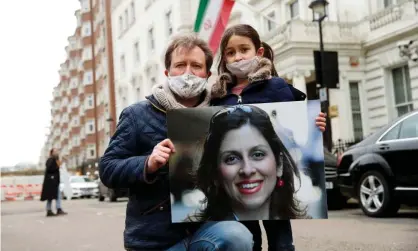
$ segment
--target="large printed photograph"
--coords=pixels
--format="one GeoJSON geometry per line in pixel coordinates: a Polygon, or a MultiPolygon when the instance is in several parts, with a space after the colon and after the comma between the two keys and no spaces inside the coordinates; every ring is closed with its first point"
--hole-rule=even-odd
{"type": "Polygon", "coordinates": [[[322,133],[315,124],[315,118],[320,112],[320,104],[318,100],[304,102],[288,102],[201,108],[175,109],[167,113],[168,136],[173,142],[177,152],[170,159],[169,165],[172,223],[235,220],[243,221],[250,220],[324,219],[328,217],[327,210],[322,133]]]}

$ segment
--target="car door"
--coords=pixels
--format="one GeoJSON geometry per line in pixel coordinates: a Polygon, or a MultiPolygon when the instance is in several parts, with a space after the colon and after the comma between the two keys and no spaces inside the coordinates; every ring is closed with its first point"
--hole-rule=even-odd
{"type": "Polygon", "coordinates": [[[391,168],[396,178],[396,185],[402,187],[407,187],[418,186],[418,113],[409,115],[394,125],[391,129],[387,131],[377,143],[375,147],[375,152],[377,152],[384,158],[391,168]]]}

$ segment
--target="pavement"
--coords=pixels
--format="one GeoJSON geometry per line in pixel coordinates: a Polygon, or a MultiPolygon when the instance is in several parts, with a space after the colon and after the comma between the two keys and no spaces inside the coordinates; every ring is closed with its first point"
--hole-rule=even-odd
{"type": "MultiPolygon", "coordinates": [[[[40,251],[51,250],[70,251],[123,250],[123,236],[126,204],[126,200],[114,203],[97,201],[97,199],[79,199],[69,201],[63,200],[63,207],[69,214],[65,216],[45,218],[44,203],[37,201],[25,201],[1,202],[1,251],[40,251]]],[[[354,206],[350,208],[343,210],[329,212],[329,220],[296,220],[292,221],[294,239],[297,251],[382,251],[418,251],[418,209],[402,209],[395,218],[378,219],[367,217],[354,206]]],[[[264,238],[264,251],[268,245],[264,238]]]]}

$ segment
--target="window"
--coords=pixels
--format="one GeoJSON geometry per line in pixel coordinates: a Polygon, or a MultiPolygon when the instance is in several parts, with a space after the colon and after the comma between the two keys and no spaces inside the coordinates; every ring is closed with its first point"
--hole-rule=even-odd
{"type": "Polygon", "coordinates": [[[83,37],[90,36],[91,34],[91,27],[89,22],[84,22],[86,23],[83,23],[82,31],[82,35],[83,37]]]}
{"type": "Polygon", "coordinates": [[[91,60],[92,58],[92,49],[91,47],[87,47],[83,49],[83,58],[84,62],[86,60],[91,60]]]}
{"type": "Polygon", "coordinates": [[[400,128],[400,123],[398,124],[385,134],[380,141],[385,141],[398,139],[400,128]]]}
{"type": "Polygon", "coordinates": [[[123,55],[122,54],[120,58],[121,74],[124,75],[125,73],[126,68],[125,61],[125,56],[123,55]]]}
{"type": "Polygon", "coordinates": [[[135,5],[134,1],[131,1],[130,7],[131,9],[131,23],[134,23],[136,18],[135,11],[135,5]]]}
{"type": "Polygon", "coordinates": [[[386,8],[392,5],[393,4],[393,0],[384,0],[384,7],[386,8]]]}
{"type": "Polygon", "coordinates": [[[138,101],[142,98],[141,97],[140,87],[137,87],[136,90],[136,101],[138,101]]]}
{"type": "Polygon", "coordinates": [[[72,89],[77,88],[78,83],[77,82],[77,78],[71,78],[71,80],[70,85],[72,89]]]}
{"type": "Polygon", "coordinates": [[[155,77],[151,77],[151,83],[153,87],[156,83],[156,78],[155,77]]]}
{"type": "Polygon", "coordinates": [[[140,60],[140,55],[139,42],[137,42],[139,41],[135,42],[134,47],[134,63],[138,63],[140,60]]]}
{"type": "Polygon", "coordinates": [[[95,108],[94,107],[94,96],[92,95],[88,95],[86,99],[86,105],[87,109],[95,108]]]}
{"type": "Polygon", "coordinates": [[[94,128],[94,122],[93,120],[89,120],[86,124],[86,133],[89,134],[94,133],[95,129],[94,128]]]}
{"type": "Polygon", "coordinates": [[[82,11],[84,12],[88,12],[90,10],[89,1],[90,0],[82,0],[81,3],[82,11]]]}
{"type": "Polygon", "coordinates": [[[400,116],[413,110],[412,94],[410,80],[409,69],[407,65],[403,67],[397,68],[392,70],[393,85],[394,95],[395,107],[397,111],[397,115],[400,116]]]}
{"type": "Polygon", "coordinates": [[[87,149],[87,153],[89,158],[95,158],[96,156],[95,145],[88,145],[87,149]]]}
{"type": "Polygon", "coordinates": [[[418,138],[418,114],[417,114],[408,118],[403,121],[401,126],[399,138],[401,139],[418,138]]]}
{"type": "Polygon", "coordinates": [[[149,40],[149,46],[151,50],[154,50],[155,46],[154,42],[154,38],[153,33],[154,33],[153,28],[150,28],[148,32],[149,40]]]}
{"type": "Polygon", "coordinates": [[[128,9],[125,9],[124,14],[125,23],[125,27],[123,28],[127,29],[129,26],[129,16],[128,9]]]}
{"type": "Polygon", "coordinates": [[[123,24],[123,17],[121,16],[119,16],[119,35],[121,35],[122,34],[124,29],[123,24]]]}
{"type": "MultiPolygon", "coordinates": [[[[273,21],[269,20],[267,20],[267,30],[269,31],[273,30],[275,23],[273,21]]],[[[269,18],[274,19],[275,19],[275,13],[274,11],[269,14],[268,15],[269,18]]]]}
{"type": "Polygon", "coordinates": [[[166,13],[166,18],[167,32],[168,36],[172,35],[173,31],[173,28],[171,18],[171,10],[166,13]]]}
{"type": "Polygon", "coordinates": [[[89,72],[85,72],[84,75],[84,85],[87,85],[92,84],[93,80],[92,72],[90,70],[89,72]]]}
{"type": "Polygon", "coordinates": [[[291,19],[293,19],[299,17],[299,7],[298,0],[297,0],[293,2],[289,5],[290,9],[290,15],[291,19]]]}
{"type": "Polygon", "coordinates": [[[355,140],[363,138],[362,118],[361,113],[361,108],[359,91],[359,87],[358,82],[350,82],[349,85],[350,91],[350,95],[351,109],[353,126],[354,136],[355,140]]]}

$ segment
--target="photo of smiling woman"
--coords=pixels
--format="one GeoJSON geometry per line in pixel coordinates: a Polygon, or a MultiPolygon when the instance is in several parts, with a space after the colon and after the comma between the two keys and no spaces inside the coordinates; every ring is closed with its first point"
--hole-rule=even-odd
{"type": "Polygon", "coordinates": [[[299,179],[299,172],[296,165],[291,156],[276,133],[268,115],[265,111],[255,106],[245,105],[239,105],[225,108],[216,113],[211,119],[208,135],[205,142],[199,167],[197,171],[196,182],[197,186],[204,194],[206,207],[194,215],[188,217],[187,221],[252,220],[264,220],[307,218],[305,209],[299,207],[299,202],[294,196],[295,192],[294,179],[299,179]]]}
{"type": "Polygon", "coordinates": [[[313,100],[306,102],[290,102],[198,108],[176,109],[167,113],[168,136],[174,144],[176,151],[169,163],[169,173],[172,223],[234,220],[244,221],[259,220],[320,219],[327,219],[327,207],[325,183],[325,171],[323,167],[323,142],[321,132],[315,124],[315,119],[320,109],[320,101],[313,100]],[[306,162],[314,158],[319,164],[318,168],[313,168],[306,162]]]}

